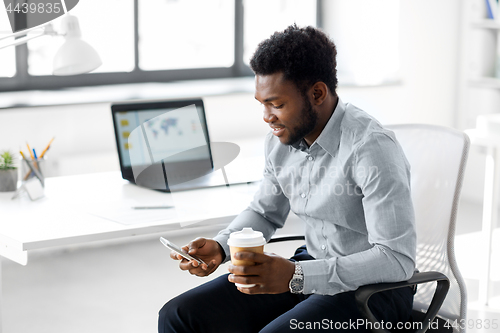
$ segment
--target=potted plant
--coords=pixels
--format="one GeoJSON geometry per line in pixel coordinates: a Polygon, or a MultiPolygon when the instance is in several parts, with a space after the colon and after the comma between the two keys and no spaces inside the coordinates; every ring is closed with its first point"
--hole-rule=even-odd
{"type": "Polygon", "coordinates": [[[17,168],[14,164],[14,157],[12,153],[8,151],[5,151],[0,154],[0,192],[4,192],[15,191],[17,188],[18,175],[17,168]]]}

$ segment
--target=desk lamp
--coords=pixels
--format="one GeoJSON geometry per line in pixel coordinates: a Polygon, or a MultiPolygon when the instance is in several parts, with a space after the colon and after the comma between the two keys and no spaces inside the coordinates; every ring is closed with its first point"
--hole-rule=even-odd
{"type": "Polygon", "coordinates": [[[5,37],[0,38],[0,40],[13,37],[26,36],[23,38],[17,39],[11,43],[4,45],[0,45],[0,49],[12,46],[20,45],[26,43],[30,40],[43,36],[64,36],[66,40],[56,53],[53,62],[53,74],[61,76],[81,74],[91,72],[100,66],[102,62],[98,54],[93,47],[81,39],[81,32],[77,16],[65,15],[62,19],[62,32],[55,31],[51,23],[45,25],[31,30],[18,32],[5,37]],[[43,27],[43,31],[33,36],[28,36],[29,33],[37,31],[43,27]]]}

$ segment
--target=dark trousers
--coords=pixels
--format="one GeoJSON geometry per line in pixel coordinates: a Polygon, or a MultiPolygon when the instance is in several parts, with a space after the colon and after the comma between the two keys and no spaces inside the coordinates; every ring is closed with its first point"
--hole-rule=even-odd
{"type": "MultiPolygon", "coordinates": [[[[176,297],[163,306],[159,314],[159,333],[192,333],[211,332],[215,333],[278,332],[293,332],[344,331],[370,332],[356,307],[353,291],[341,293],[336,295],[298,295],[288,292],[280,294],[247,295],[238,291],[234,284],[227,280],[227,274],[213,280],[176,297]]],[[[371,297],[369,305],[376,317],[385,322],[391,322],[395,328],[398,322],[404,323],[409,319],[413,301],[413,293],[411,288],[407,287],[375,294],[371,297]]],[[[299,261],[315,259],[308,255],[305,246],[298,249],[291,259],[299,261]]]]}

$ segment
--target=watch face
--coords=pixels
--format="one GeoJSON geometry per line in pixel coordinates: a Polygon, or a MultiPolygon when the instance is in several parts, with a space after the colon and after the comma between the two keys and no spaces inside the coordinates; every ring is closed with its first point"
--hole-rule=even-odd
{"type": "Polygon", "coordinates": [[[303,288],[303,281],[302,279],[298,279],[294,278],[295,279],[292,279],[290,283],[290,287],[293,293],[298,293],[302,292],[303,288]]]}

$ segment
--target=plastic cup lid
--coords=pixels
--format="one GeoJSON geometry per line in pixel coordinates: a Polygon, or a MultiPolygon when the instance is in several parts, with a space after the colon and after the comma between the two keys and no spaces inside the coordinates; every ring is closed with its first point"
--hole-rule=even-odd
{"type": "Polygon", "coordinates": [[[229,246],[244,247],[253,247],[260,246],[266,244],[266,241],[261,231],[255,231],[251,228],[244,228],[240,231],[231,233],[229,239],[227,243],[229,246]]]}

